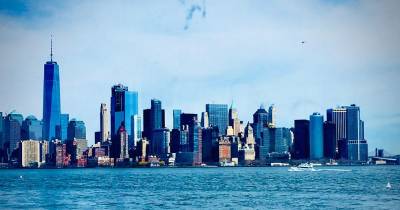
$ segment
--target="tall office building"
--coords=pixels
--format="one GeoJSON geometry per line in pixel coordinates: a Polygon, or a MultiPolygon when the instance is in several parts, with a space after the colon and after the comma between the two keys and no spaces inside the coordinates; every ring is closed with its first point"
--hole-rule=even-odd
{"type": "Polygon", "coordinates": [[[73,119],[69,122],[68,129],[68,140],[81,139],[86,139],[86,129],[85,124],[83,121],[75,120],[77,119],[73,119]]]}
{"type": "Polygon", "coordinates": [[[330,159],[334,159],[336,156],[336,124],[332,122],[326,121],[328,122],[324,122],[323,127],[323,135],[324,157],[330,159]]]}
{"type": "Polygon", "coordinates": [[[290,130],[287,128],[277,128],[267,127],[263,129],[262,136],[263,136],[260,147],[260,160],[265,160],[269,153],[287,153],[289,150],[290,143],[292,139],[291,138],[290,130]]]}
{"type": "Polygon", "coordinates": [[[100,133],[101,141],[104,142],[108,140],[110,136],[109,127],[109,112],[107,107],[105,103],[101,103],[100,110],[100,133]]]}
{"type": "Polygon", "coordinates": [[[181,120],[180,122],[181,116],[182,111],[177,109],[174,109],[173,112],[173,129],[180,129],[181,125],[181,120]]]}
{"type": "Polygon", "coordinates": [[[153,155],[154,155],[162,159],[163,160],[167,160],[168,156],[168,155],[170,152],[170,145],[169,147],[170,141],[170,133],[169,129],[165,128],[157,128],[152,131],[152,139],[151,150],[150,154],[153,155]]]}
{"type": "Polygon", "coordinates": [[[361,138],[361,136],[364,137],[364,124],[360,117],[360,108],[354,104],[346,107],[347,113],[346,117],[347,119],[346,123],[347,131],[347,159],[354,161],[367,161],[368,157],[368,145],[366,140],[361,138]]]}
{"type": "Polygon", "coordinates": [[[21,131],[21,140],[30,140],[28,139],[37,140],[41,140],[42,138],[42,122],[37,119],[36,117],[31,115],[32,116],[29,116],[23,121],[21,131]]]}
{"type": "Polygon", "coordinates": [[[206,111],[208,114],[209,122],[209,126],[217,126],[219,130],[219,134],[222,135],[224,135],[228,126],[228,105],[226,104],[206,104],[206,111]]]}
{"type": "Polygon", "coordinates": [[[347,119],[346,121],[347,112],[346,108],[342,107],[338,107],[336,108],[327,110],[327,121],[335,124],[335,135],[336,139],[335,146],[336,152],[338,152],[338,144],[339,140],[342,140],[347,138],[346,129],[347,131],[347,124],[346,126],[347,119]]]}
{"type": "Polygon", "coordinates": [[[240,121],[238,115],[237,109],[235,108],[233,108],[233,104],[232,104],[229,110],[229,127],[230,125],[233,129],[233,134],[236,136],[238,136],[241,131],[240,126],[240,121]]]}
{"type": "Polygon", "coordinates": [[[253,127],[254,135],[256,140],[256,144],[259,146],[262,138],[262,132],[264,128],[268,126],[268,120],[269,116],[263,105],[261,105],[259,109],[253,114],[253,127]]]}
{"type": "Polygon", "coordinates": [[[4,137],[5,143],[5,150],[8,155],[8,158],[10,158],[12,152],[17,148],[18,144],[18,143],[21,139],[21,128],[23,120],[23,116],[20,114],[13,112],[9,114],[5,117],[4,124],[4,133],[5,139],[4,137]]]}
{"type": "Polygon", "coordinates": [[[206,112],[202,112],[201,115],[201,126],[204,128],[208,128],[209,126],[209,122],[208,113],[206,112]]]}
{"type": "Polygon", "coordinates": [[[135,116],[132,116],[132,124],[131,122],[132,127],[132,129],[131,127],[133,137],[131,138],[129,138],[129,148],[132,148],[136,146],[138,141],[142,138],[142,118],[137,115],[133,115],[135,116]]]}
{"type": "Polygon", "coordinates": [[[120,141],[115,137],[117,137],[118,131],[121,125],[123,125],[127,133],[129,138],[133,138],[133,134],[131,130],[132,126],[132,116],[138,115],[138,93],[135,91],[128,91],[128,87],[121,84],[113,86],[111,90],[111,137],[112,141],[120,141]]]}
{"type": "Polygon", "coordinates": [[[63,142],[65,142],[68,138],[68,130],[69,118],[69,114],[61,114],[60,119],[60,125],[56,127],[56,133],[57,139],[59,139],[63,142]]]}
{"type": "Polygon", "coordinates": [[[268,113],[268,127],[275,127],[276,125],[276,109],[273,103],[269,108],[268,113]]]}
{"type": "Polygon", "coordinates": [[[21,167],[35,167],[35,168],[39,167],[41,163],[40,160],[41,160],[40,153],[40,141],[34,140],[25,140],[20,142],[19,143],[19,163],[21,167]]]}
{"type": "Polygon", "coordinates": [[[309,158],[310,150],[310,133],[309,135],[310,130],[309,126],[310,122],[309,120],[295,120],[294,123],[295,124],[294,131],[294,143],[293,154],[293,158],[298,159],[307,159],[309,158]]]}
{"type": "Polygon", "coordinates": [[[153,135],[153,131],[157,129],[160,129],[165,128],[165,112],[162,108],[162,104],[160,100],[155,99],[151,99],[151,107],[152,108],[143,110],[143,127],[142,138],[146,137],[149,141],[149,145],[151,152],[157,145],[154,144],[157,142],[152,141],[153,135]]]}
{"type": "Polygon", "coordinates": [[[217,162],[218,160],[218,156],[217,152],[218,148],[218,138],[219,134],[218,129],[217,127],[207,127],[209,128],[204,128],[202,131],[202,161],[206,163],[217,162]]]}
{"type": "Polygon", "coordinates": [[[42,137],[46,140],[51,140],[57,138],[56,134],[56,130],[57,126],[60,126],[61,107],[60,98],[60,87],[59,68],[58,64],[53,60],[52,45],[51,47],[50,61],[49,61],[44,64],[43,102],[43,132],[42,137]]]}
{"type": "Polygon", "coordinates": [[[323,116],[318,113],[313,113],[310,117],[310,159],[316,159],[314,160],[322,159],[323,157],[323,147],[324,149],[323,140],[323,116]]]}

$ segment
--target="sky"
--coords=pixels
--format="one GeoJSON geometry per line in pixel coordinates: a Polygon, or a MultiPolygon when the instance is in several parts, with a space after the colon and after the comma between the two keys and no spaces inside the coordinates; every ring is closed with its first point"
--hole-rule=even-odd
{"type": "Polygon", "coordinates": [[[156,98],[161,100],[166,111],[167,126],[172,128],[172,109],[180,109],[188,113],[200,113],[205,110],[205,103],[233,103],[238,110],[240,119],[246,122],[252,120],[252,114],[262,105],[276,104],[277,126],[292,127],[294,119],[308,119],[313,112],[319,112],[326,117],[326,109],[344,105],[356,104],[360,106],[362,118],[365,122],[365,137],[368,141],[370,152],[376,147],[383,148],[391,154],[400,154],[400,58],[400,1],[394,0],[369,1],[345,0],[265,1],[261,0],[249,1],[172,0],[126,1],[8,1],[0,0],[0,111],[8,113],[14,110],[27,116],[32,114],[42,119],[43,64],[50,59],[50,36],[53,35],[54,60],[60,65],[61,97],[62,112],[86,122],[88,143],[94,143],[94,132],[99,130],[99,112],[101,102],[110,105],[111,87],[115,84],[121,83],[138,92],[140,110],[150,107],[150,99],[156,98]]]}

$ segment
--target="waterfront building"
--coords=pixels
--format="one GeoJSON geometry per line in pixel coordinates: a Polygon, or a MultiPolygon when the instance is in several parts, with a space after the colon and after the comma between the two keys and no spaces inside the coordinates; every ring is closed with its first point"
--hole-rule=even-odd
{"type": "Polygon", "coordinates": [[[51,140],[57,138],[56,131],[57,126],[60,126],[61,107],[60,96],[60,86],[59,69],[59,65],[54,60],[53,62],[52,42],[51,40],[51,46],[50,61],[47,61],[44,65],[44,71],[43,94],[43,132],[42,136],[44,140],[51,140]]]}
{"type": "Polygon", "coordinates": [[[173,112],[173,129],[180,129],[181,125],[181,115],[182,111],[178,109],[174,109],[173,112]]]}
{"type": "Polygon", "coordinates": [[[217,154],[218,148],[218,135],[219,137],[218,127],[213,127],[203,128],[202,131],[202,160],[205,164],[206,163],[218,162],[218,152],[217,154]]]}
{"type": "Polygon", "coordinates": [[[116,136],[112,143],[111,148],[112,146],[112,151],[111,153],[113,158],[118,159],[124,159],[129,158],[129,140],[128,133],[126,130],[124,125],[120,125],[116,136]]]}
{"type": "Polygon", "coordinates": [[[323,116],[318,113],[313,113],[310,117],[310,133],[309,131],[310,137],[310,159],[318,160],[323,158],[323,147],[324,149],[323,140],[323,116]]]}
{"type": "Polygon", "coordinates": [[[179,152],[180,142],[180,136],[181,134],[180,129],[177,129],[175,128],[171,130],[171,135],[170,133],[171,138],[170,143],[170,152],[173,153],[177,153],[179,152]]]}
{"type": "Polygon", "coordinates": [[[73,119],[69,122],[68,127],[68,140],[79,139],[86,139],[86,130],[85,123],[76,119],[73,119]]]}
{"type": "Polygon", "coordinates": [[[328,159],[335,159],[336,157],[336,127],[335,123],[327,121],[323,123],[323,139],[324,153],[324,157],[328,159]]]}
{"type": "Polygon", "coordinates": [[[292,128],[293,136],[293,141],[292,146],[290,152],[292,158],[295,159],[308,159],[309,157],[309,121],[307,120],[295,120],[294,123],[294,128],[292,128]]]}
{"type": "Polygon", "coordinates": [[[69,157],[67,154],[67,149],[66,144],[63,143],[59,140],[53,140],[50,144],[50,154],[52,155],[52,159],[53,163],[58,168],[62,168],[69,165],[70,158],[69,157]]]}
{"type": "Polygon", "coordinates": [[[108,109],[106,104],[105,103],[101,103],[100,110],[100,137],[102,138],[98,139],[102,142],[108,141],[110,137],[109,124],[109,113],[110,113],[108,109]]]}
{"type": "Polygon", "coordinates": [[[146,138],[143,138],[139,140],[137,147],[138,154],[137,154],[139,158],[139,162],[145,162],[148,152],[148,147],[149,143],[146,138]]]}
{"type": "Polygon", "coordinates": [[[360,137],[364,137],[364,122],[360,118],[360,108],[354,104],[346,107],[346,115],[347,139],[346,144],[347,142],[347,158],[352,161],[367,161],[368,157],[368,145],[366,140],[360,137]]]}
{"type": "Polygon", "coordinates": [[[218,141],[218,160],[220,163],[223,162],[231,162],[231,143],[227,137],[220,137],[218,141]]]}
{"type": "Polygon", "coordinates": [[[170,145],[169,147],[170,141],[170,133],[169,129],[165,128],[158,128],[153,130],[152,135],[152,140],[151,138],[152,143],[150,144],[151,148],[151,155],[155,156],[163,160],[167,160],[168,156],[170,152],[170,145]]]}
{"type": "Polygon", "coordinates": [[[30,115],[22,122],[21,133],[21,139],[25,140],[30,139],[37,140],[41,140],[42,138],[42,122],[32,115],[30,115]]]}
{"type": "Polygon", "coordinates": [[[347,109],[344,107],[338,107],[336,108],[327,110],[327,121],[335,124],[335,135],[336,139],[335,146],[336,152],[338,152],[338,141],[342,139],[346,139],[347,137],[346,130],[347,132],[347,109]]]}
{"type": "Polygon", "coordinates": [[[79,139],[75,138],[66,141],[66,152],[69,156],[70,154],[70,159],[71,165],[78,165],[78,161],[84,157],[84,151],[86,151],[88,147],[86,139],[79,139]]]}
{"type": "Polygon", "coordinates": [[[290,130],[287,128],[279,128],[267,127],[263,129],[262,136],[262,140],[259,149],[259,154],[260,160],[264,160],[268,157],[270,153],[287,153],[289,150],[290,142],[292,141],[291,136],[290,130]]]}
{"type": "Polygon", "coordinates": [[[229,126],[231,126],[232,130],[232,135],[238,136],[240,132],[240,121],[238,115],[237,109],[235,108],[233,108],[233,104],[232,104],[229,110],[229,126]]]}
{"type": "Polygon", "coordinates": [[[29,168],[35,167],[35,168],[39,167],[41,163],[40,160],[41,160],[40,155],[40,142],[36,140],[23,140],[25,141],[20,141],[19,146],[19,162],[21,167],[31,167],[29,168]]]}
{"type": "Polygon", "coordinates": [[[228,126],[228,105],[226,104],[206,104],[206,111],[208,114],[209,122],[209,126],[217,126],[219,130],[219,134],[222,135],[226,133],[226,130],[228,126]]]}
{"type": "Polygon", "coordinates": [[[111,138],[114,143],[114,141],[118,142],[119,140],[117,137],[120,126],[123,125],[127,133],[129,138],[134,138],[132,131],[132,116],[138,115],[138,92],[134,91],[129,91],[127,87],[121,84],[113,86],[111,90],[111,138]]]}
{"type": "Polygon", "coordinates": [[[194,156],[193,159],[193,164],[196,165],[200,165],[202,162],[202,129],[199,125],[197,121],[195,121],[191,124],[193,125],[189,125],[189,150],[191,153],[192,151],[194,156]]]}
{"type": "Polygon", "coordinates": [[[255,159],[255,141],[253,133],[253,129],[250,125],[250,123],[248,123],[244,130],[244,141],[242,144],[242,146],[239,152],[239,159],[241,162],[246,161],[254,161],[255,159]]]}
{"type": "Polygon", "coordinates": [[[209,122],[208,113],[206,112],[202,112],[201,115],[201,126],[204,128],[208,128],[209,126],[209,122]]]}

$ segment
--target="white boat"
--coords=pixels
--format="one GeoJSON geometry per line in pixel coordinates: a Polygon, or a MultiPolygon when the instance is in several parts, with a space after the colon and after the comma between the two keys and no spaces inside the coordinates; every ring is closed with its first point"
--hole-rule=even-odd
{"type": "Polygon", "coordinates": [[[299,165],[294,167],[290,167],[288,171],[315,171],[315,170],[312,163],[303,163],[299,165]]]}
{"type": "Polygon", "coordinates": [[[391,189],[391,185],[389,181],[386,186],[387,189],[391,189]]]}

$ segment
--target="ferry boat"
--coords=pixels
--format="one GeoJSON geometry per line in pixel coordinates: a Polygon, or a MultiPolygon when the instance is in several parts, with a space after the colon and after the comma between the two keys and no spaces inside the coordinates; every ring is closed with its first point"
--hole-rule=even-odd
{"type": "Polygon", "coordinates": [[[312,166],[315,166],[311,163],[303,163],[299,165],[294,167],[290,167],[289,170],[290,171],[315,171],[314,167],[312,166]]]}

